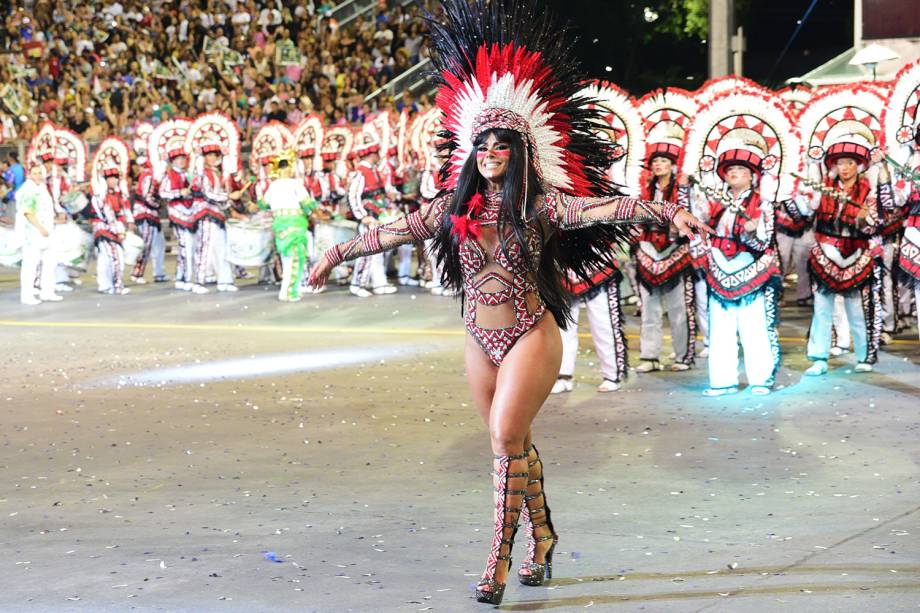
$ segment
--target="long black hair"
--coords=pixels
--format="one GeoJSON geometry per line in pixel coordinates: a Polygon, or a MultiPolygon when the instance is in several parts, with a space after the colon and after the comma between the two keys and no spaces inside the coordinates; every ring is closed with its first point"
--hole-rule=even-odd
{"type": "Polygon", "coordinates": [[[558,232],[543,233],[545,225],[534,220],[537,215],[536,202],[543,192],[524,140],[518,132],[504,129],[486,130],[475,139],[473,150],[465,162],[438,231],[434,238],[433,248],[439,263],[443,264],[441,284],[456,291],[463,298],[463,279],[458,238],[454,234],[450,215],[467,216],[469,202],[476,193],[484,194],[487,183],[478,170],[476,151],[493,133],[499,142],[509,145],[511,153],[503,182],[501,204],[498,216],[497,229],[501,250],[507,257],[512,240],[519,245],[522,259],[528,263],[540,297],[559,325],[564,329],[571,320],[569,294],[562,285],[561,280],[566,271],[560,264],[563,260],[558,232]],[[541,231],[542,255],[538,261],[530,251],[526,234],[528,226],[533,225],[541,231]],[[521,201],[526,202],[525,217],[521,216],[521,201]]]}

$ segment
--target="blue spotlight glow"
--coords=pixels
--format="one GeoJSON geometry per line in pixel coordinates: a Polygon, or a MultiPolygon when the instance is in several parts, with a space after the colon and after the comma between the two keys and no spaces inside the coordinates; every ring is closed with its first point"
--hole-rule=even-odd
{"type": "Polygon", "coordinates": [[[94,387],[159,386],[218,381],[229,381],[300,372],[308,372],[358,364],[371,365],[382,360],[397,358],[406,358],[434,351],[436,347],[432,345],[415,345],[411,346],[373,347],[361,347],[285,354],[265,355],[202,363],[180,365],[117,375],[95,380],[89,384],[94,387]]]}

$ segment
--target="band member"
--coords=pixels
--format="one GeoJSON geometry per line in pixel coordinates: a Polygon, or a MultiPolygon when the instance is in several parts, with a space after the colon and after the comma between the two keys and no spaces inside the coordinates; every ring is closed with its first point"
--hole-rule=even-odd
{"type": "Polygon", "coordinates": [[[184,137],[173,140],[167,147],[167,156],[169,166],[159,183],[158,194],[160,201],[166,204],[170,223],[178,244],[176,262],[175,289],[183,291],[192,291],[194,287],[194,263],[196,231],[195,211],[188,171],[188,158],[184,137]]]}
{"type": "MultiPolygon", "coordinates": [[[[388,208],[386,183],[379,173],[379,143],[375,135],[368,132],[362,132],[360,140],[355,146],[354,152],[359,160],[357,167],[350,180],[348,190],[348,200],[353,217],[359,224],[359,233],[363,234],[379,224],[378,219],[388,208]]],[[[378,295],[395,293],[398,289],[387,282],[383,252],[356,259],[350,289],[353,295],[364,298],[373,294],[378,295]]]]}
{"type": "Polygon", "coordinates": [[[135,231],[131,204],[128,197],[127,175],[129,167],[129,151],[127,145],[119,139],[110,136],[99,145],[92,164],[92,177],[93,197],[91,202],[92,210],[93,237],[97,255],[97,284],[99,293],[123,295],[131,291],[124,286],[124,251],[122,245],[128,230],[135,231]]]}
{"type": "Polygon", "coordinates": [[[37,305],[44,301],[55,302],[63,299],[55,293],[55,275],[56,255],[51,246],[51,235],[53,228],[55,214],[53,201],[46,184],[44,167],[39,163],[33,163],[28,172],[27,179],[16,192],[16,218],[15,227],[17,236],[22,245],[22,258],[20,274],[20,300],[22,304],[32,306],[37,305]],[[41,271],[38,285],[39,297],[34,296],[35,282],[40,267],[41,271]]]}
{"type": "MultiPolygon", "coordinates": [[[[903,288],[901,304],[890,310],[910,314],[910,300],[914,299],[916,307],[920,309],[920,111],[916,101],[920,96],[920,60],[904,67],[898,74],[888,96],[882,116],[883,129],[887,147],[887,159],[893,167],[894,191],[896,210],[903,219],[903,228],[895,266],[896,276],[895,281],[903,288]]],[[[891,211],[883,208],[882,214],[890,215],[891,211]]]]}
{"type": "Polygon", "coordinates": [[[302,181],[294,177],[294,165],[297,157],[291,149],[273,159],[270,176],[271,182],[259,205],[271,210],[277,250],[281,257],[282,267],[282,280],[278,299],[284,302],[296,302],[301,300],[301,283],[309,249],[309,217],[316,209],[318,205],[308,193],[302,181]]]}
{"type": "Polygon", "coordinates": [[[589,283],[572,274],[566,280],[566,287],[572,296],[571,309],[573,323],[562,331],[562,358],[558,377],[550,393],[555,394],[572,391],[575,366],[579,343],[577,322],[580,309],[584,307],[587,313],[592,337],[600,364],[603,380],[597,388],[598,392],[604,393],[617,391],[626,372],[627,362],[627,345],[624,330],[624,319],[620,303],[620,286],[623,276],[615,267],[606,266],[594,273],[589,283]]]}
{"type": "Polygon", "coordinates": [[[820,93],[808,101],[799,119],[799,128],[810,159],[807,176],[802,178],[796,205],[788,207],[790,214],[813,217],[816,243],[810,254],[809,269],[814,287],[814,312],[808,338],[807,355],[813,362],[806,375],[819,376],[826,373],[832,344],[832,326],[835,298],[842,296],[853,341],[858,373],[871,371],[877,358],[881,329],[881,244],[875,236],[879,229],[879,207],[893,208],[893,195],[887,169],[880,165],[881,152],[875,151],[875,168],[868,172],[871,152],[877,143],[880,130],[879,118],[884,104],[884,98],[873,89],[857,86],[820,93]]]}
{"type": "Polygon", "coordinates": [[[703,392],[706,397],[737,393],[739,388],[739,342],[744,354],[744,367],[750,392],[759,395],[770,394],[780,362],[780,349],[777,328],[777,300],[782,281],[779,259],[775,251],[775,201],[787,202],[794,193],[795,179],[791,172],[799,167],[800,147],[787,107],[779,96],[768,92],[730,91],[715,96],[696,116],[687,136],[680,186],[684,198],[694,197],[694,209],[701,211],[715,229],[705,254],[704,265],[709,293],[709,387],[703,392]]]}
{"type": "MultiPolygon", "coordinates": [[[[664,322],[663,314],[667,312],[675,358],[669,369],[673,371],[687,371],[694,363],[696,329],[693,311],[695,302],[692,263],[687,240],[669,231],[668,227],[649,225],[643,228],[634,249],[641,304],[640,363],[636,368],[636,372],[648,372],[661,369],[660,360],[664,322]]],[[[677,202],[676,164],[683,142],[676,134],[670,137],[650,137],[649,150],[649,175],[643,183],[642,199],[677,202]]]]}
{"type": "Polygon", "coordinates": [[[133,195],[133,215],[140,235],[144,242],[144,247],[135,264],[131,278],[135,284],[146,284],[144,276],[148,262],[153,261],[155,282],[165,282],[167,278],[165,271],[165,245],[160,218],[161,201],[158,195],[158,187],[153,170],[146,156],[138,156],[135,166],[141,170],[135,178],[135,187],[133,195]]]}

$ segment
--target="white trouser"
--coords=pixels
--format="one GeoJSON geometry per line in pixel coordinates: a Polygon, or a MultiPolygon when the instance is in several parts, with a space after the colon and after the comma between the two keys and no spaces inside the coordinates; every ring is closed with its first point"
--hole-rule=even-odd
{"type": "Polygon", "coordinates": [[[704,347],[708,348],[710,344],[709,309],[709,288],[705,278],[701,276],[696,276],[694,282],[695,300],[697,323],[697,328],[703,340],[704,347]]]}
{"type": "Polygon", "coordinates": [[[834,298],[832,322],[832,327],[833,334],[836,338],[834,344],[836,346],[843,349],[849,349],[852,341],[850,331],[850,327],[848,319],[843,296],[838,294],[834,298]]]}
{"type": "Polygon", "coordinates": [[[796,300],[803,300],[811,296],[811,286],[808,268],[808,256],[815,241],[813,230],[806,230],[801,237],[792,237],[781,232],[775,232],[782,265],[783,273],[787,275],[794,271],[798,277],[796,288],[796,300]]]}
{"type": "Polygon", "coordinates": [[[56,255],[46,238],[41,244],[27,243],[22,246],[22,256],[20,278],[21,300],[30,300],[34,297],[35,281],[40,266],[41,270],[39,281],[39,288],[40,296],[49,296],[54,294],[55,282],[56,255]]]}
{"type": "Polygon", "coordinates": [[[596,296],[589,300],[575,299],[572,304],[571,311],[574,324],[570,323],[567,329],[562,331],[563,352],[559,375],[571,377],[574,373],[579,340],[577,323],[580,309],[583,305],[587,312],[591,332],[603,377],[614,382],[619,382],[625,369],[626,355],[626,345],[619,310],[619,292],[617,280],[611,280],[596,296]]]}
{"type": "MultiPolygon", "coordinates": [[[[917,310],[918,320],[918,333],[920,333],[920,283],[916,283],[914,289],[914,298],[915,302],[914,305],[917,310]]],[[[904,293],[907,294],[907,292],[904,293]]]]}
{"type": "MultiPolygon", "coordinates": [[[[355,261],[351,284],[353,286],[365,287],[369,286],[374,289],[387,285],[385,258],[383,253],[379,253],[374,255],[357,258],[355,261]]],[[[364,224],[359,224],[358,228],[361,235],[365,234],[370,227],[364,224]]]]}
{"type": "Polygon", "coordinates": [[[161,229],[156,229],[153,239],[150,256],[152,258],[154,266],[154,275],[157,277],[166,277],[165,264],[165,260],[166,242],[164,233],[161,229]]]}
{"type": "Polygon", "coordinates": [[[683,362],[687,359],[689,341],[688,316],[684,282],[681,278],[670,288],[657,287],[650,290],[640,283],[639,288],[641,304],[640,358],[644,360],[659,360],[663,343],[663,322],[664,312],[667,311],[672,338],[672,344],[677,362],[683,362]]]}
{"type": "Polygon", "coordinates": [[[710,387],[716,389],[737,386],[739,381],[739,363],[738,342],[739,336],[744,355],[744,363],[748,384],[752,386],[772,386],[775,364],[769,336],[766,300],[764,290],[759,290],[754,297],[747,297],[743,302],[736,305],[724,305],[712,296],[709,301],[710,332],[709,359],[709,375],[710,387]]]}
{"type": "Polygon", "coordinates": [[[881,298],[882,318],[882,330],[889,333],[894,333],[897,329],[897,305],[895,297],[894,265],[898,258],[899,254],[899,244],[895,241],[891,241],[883,244],[883,259],[884,269],[882,272],[882,294],[881,298]]]}
{"type": "Polygon", "coordinates": [[[124,255],[122,246],[111,241],[99,240],[96,245],[97,261],[97,287],[100,292],[119,291],[124,287],[123,280],[124,255]]]}
{"type": "Polygon", "coordinates": [[[831,346],[832,328],[837,330],[837,347],[849,348],[851,334],[857,362],[865,362],[868,354],[868,333],[860,291],[854,291],[845,295],[837,294],[818,288],[814,294],[814,312],[807,345],[807,356],[813,360],[827,360],[831,346]],[[836,313],[838,308],[843,315],[841,323],[837,321],[836,313]]]}
{"type": "Polygon", "coordinates": [[[282,272],[281,285],[279,291],[279,299],[284,300],[301,296],[300,286],[294,287],[292,285],[294,274],[296,270],[301,281],[303,280],[305,271],[306,258],[301,258],[299,255],[294,254],[281,257],[282,272]]]}
{"type": "Polygon", "coordinates": [[[433,238],[424,242],[425,253],[430,267],[432,284],[437,287],[441,287],[441,278],[443,270],[443,266],[439,265],[435,251],[433,238]]]}
{"type": "Polygon", "coordinates": [[[399,259],[398,264],[398,276],[400,279],[409,277],[411,273],[412,259],[414,247],[414,244],[411,243],[400,245],[397,250],[399,259]]]}
{"type": "Polygon", "coordinates": [[[194,283],[194,258],[196,247],[196,232],[183,227],[177,226],[173,229],[176,233],[177,243],[176,277],[174,281],[179,282],[194,283]]]}
{"type": "Polygon", "coordinates": [[[209,272],[213,270],[216,274],[218,285],[228,285],[234,282],[233,272],[227,257],[227,234],[226,229],[221,227],[218,223],[204,218],[199,225],[197,233],[198,240],[197,283],[204,284],[208,276],[209,272]]]}

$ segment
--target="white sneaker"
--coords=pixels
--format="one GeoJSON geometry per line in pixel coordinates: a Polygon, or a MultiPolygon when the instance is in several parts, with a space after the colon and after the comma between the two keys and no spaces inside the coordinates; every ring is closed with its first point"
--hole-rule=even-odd
{"type": "Polygon", "coordinates": [[[637,373],[647,373],[655,371],[661,370],[662,368],[660,364],[657,360],[642,360],[639,365],[634,368],[637,373]]]}
{"type": "Polygon", "coordinates": [[[453,289],[443,288],[441,294],[442,296],[447,297],[454,297],[458,295],[460,291],[453,289]]]}
{"type": "Polygon", "coordinates": [[[866,373],[871,372],[874,370],[872,365],[868,363],[863,362],[857,364],[854,368],[854,372],[861,373],[866,373]]]}
{"type": "Polygon", "coordinates": [[[179,281],[175,282],[175,289],[181,291],[189,291],[192,289],[192,285],[190,283],[179,281]]]}
{"type": "Polygon", "coordinates": [[[239,291],[239,288],[233,284],[217,284],[217,291],[222,292],[235,292],[239,291]]]}
{"type": "Polygon", "coordinates": [[[618,391],[620,388],[620,384],[610,380],[606,379],[598,386],[597,391],[601,393],[606,393],[618,391]]]}
{"type": "Polygon", "coordinates": [[[351,285],[349,289],[352,294],[360,298],[366,298],[372,296],[370,292],[362,287],[353,285],[351,285]]]}
{"type": "Polygon", "coordinates": [[[703,391],[703,395],[709,397],[718,397],[718,396],[734,394],[738,392],[738,386],[731,386],[733,387],[721,388],[708,388],[703,391]]]}
{"type": "Polygon", "coordinates": [[[433,285],[431,286],[430,286],[429,290],[432,295],[439,296],[443,295],[444,290],[443,286],[439,285],[433,285]]]}
{"type": "Polygon", "coordinates": [[[832,346],[829,352],[830,356],[834,357],[838,357],[848,352],[848,349],[837,346],[832,346]]]}
{"type": "Polygon", "coordinates": [[[699,351],[697,355],[701,358],[708,358],[709,356],[709,347],[705,347],[699,351]]]}
{"type": "Polygon", "coordinates": [[[398,280],[399,285],[402,286],[416,287],[419,286],[419,280],[409,277],[400,277],[398,280]]]}
{"type": "Polygon", "coordinates": [[[750,390],[753,395],[767,395],[771,393],[771,389],[766,386],[751,386],[750,390]]]}
{"type": "Polygon", "coordinates": [[[59,302],[63,300],[62,296],[55,294],[44,294],[39,296],[39,300],[42,302],[59,302]]]}
{"type": "Polygon", "coordinates": [[[32,296],[25,296],[27,297],[22,297],[20,301],[22,305],[35,306],[41,304],[41,300],[32,296]]]}
{"type": "Polygon", "coordinates": [[[57,283],[55,286],[55,292],[62,292],[66,293],[73,292],[74,288],[69,285],[65,283],[57,283]]]}
{"type": "Polygon", "coordinates": [[[191,290],[194,294],[205,294],[209,293],[209,289],[204,286],[199,284],[193,284],[191,290]]]}
{"type": "Polygon", "coordinates": [[[126,295],[130,293],[132,289],[125,287],[124,287],[119,290],[115,290],[114,293],[117,295],[126,295]]]}
{"type": "Polygon", "coordinates": [[[690,365],[682,362],[675,362],[670,365],[670,371],[675,372],[683,372],[688,370],[692,367],[690,365]]]}
{"type": "Polygon", "coordinates": [[[147,282],[145,278],[141,277],[132,276],[131,279],[135,284],[142,285],[146,284],[147,282]]]}
{"type": "Polygon", "coordinates": [[[826,374],[828,371],[828,366],[826,361],[822,360],[816,360],[813,365],[806,370],[804,374],[807,376],[820,376],[826,374]]]}
{"type": "Polygon", "coordinates": [[[311,293],[316,294],[320,294],[326,291],[327,287],[328,286],[324,286],[317,288],[311,286],[310,289],[311,293]]]}
{"type": "Polygon", "coordinates": [[[372,291],[374,295],[387,295],[396,293],[398,290],[396,286],[390,285],[385,285],[383,286],[374,288],[372,291]]]}
{"type": "Polygon", "coordinates": [[[571,392],[574,385],[572,379],[566,378],[558,378],[554,384],[550,392],[552,394],[557,394],[571,392]]]}

